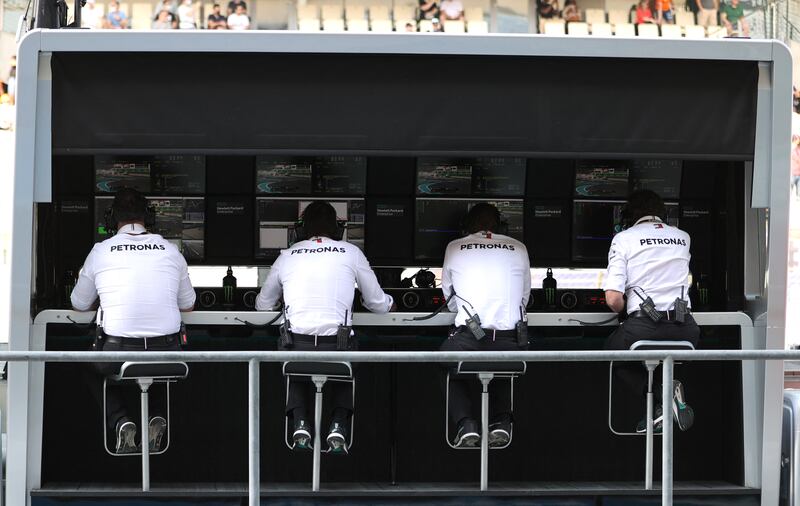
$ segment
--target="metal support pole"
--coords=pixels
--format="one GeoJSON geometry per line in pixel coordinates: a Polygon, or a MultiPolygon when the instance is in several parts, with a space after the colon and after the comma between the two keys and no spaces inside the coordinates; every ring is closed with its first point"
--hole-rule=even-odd
{"type": "Polygon", "coordinates": [[[654,441],[654,404],[653,381],[654,368],[648,361],[646,363],[648,374],[647,410],[646,417],[646,436],[645,489],[652,490],[653,486],[653,463],[654,441]]]}
{"type": "Polygon", "coordinates": [[[152,379],[141,379],[137,381],[141,390],[141,421],[140,426],[141,434],[140,438],[141,444],[142,486],[142,490],[146,492],[150,490],[150,464],[149,460],[150,456],[149,439],[149,396],[148,389],[152,383],[152,379]]]}
{"type": "Polygon", "coordinates": [[[249,468],[248,501],[249,506],[259,506],[260,502],[260,398],[260,362],[255,359],[250,359],[248,368],[249,390],[249,421],[248,425],[249,437],[249,468]]]}
{"type": "Polygon", "coordinates": [[[478,375],[482,385],[481,404],[481,463],[480,490],[485,492],[488,488],[488,470],[489,428],[489,398],[488,387],[494,375],[483,373],[478,375]]]}
{"type": "Polygon", "coordinates": [[[323,402],[323,395],[322,391],[326,378],[313,375],[312,380],[316,388],[315,399],[315,411],[314,435],[313,458],[312,483],[312,491],[317,492],[320,488],[321,447],[321,430],[323,402]]]}
{"type": "Polygon", "coordinates": [[[672,506],[673,502],[673,416],[672,412],[673,392],[673,373],[674,361],[671,356],[667,356],[662,365],[663,370],[662,391],[663,428],[662,437],[662,506],[672,506]]]}

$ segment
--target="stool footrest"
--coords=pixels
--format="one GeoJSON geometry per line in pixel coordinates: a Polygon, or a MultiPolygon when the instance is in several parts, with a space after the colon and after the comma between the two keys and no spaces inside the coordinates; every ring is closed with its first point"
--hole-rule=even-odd
{"type": "Polygon", "coordinates": [[[121,367],[119,373],[111,376],[111,379],[118,381],[127,380],[133,380],[142,378],[163,379],[184,379],[188,374],[188,365],[183,362],[124,362],[121,367]]]}
{"type": "Polygon", "coordinates": [[[526,362],[459,362],[456,368],[455,372],[459,374],[469,374],[488,373],[500,375],[507,375],[511,374],[518,375],[525,374],[526,370],[526,362]]]}
{"type": "Polygon", "coordinates": [[[293,362],[285,362],[283,365],[283,375],[290,375],[313,376],[324,376],[342,378],[352,378],[353,374],[351,364],[347,362],[305,362],[295,361],[293,362]]]}

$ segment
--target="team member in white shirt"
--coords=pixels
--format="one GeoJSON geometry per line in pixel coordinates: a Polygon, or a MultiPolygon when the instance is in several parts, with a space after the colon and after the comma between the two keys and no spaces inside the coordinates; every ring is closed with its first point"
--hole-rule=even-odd
{"type": "MultiPolygon", "coordinates": [[[[273,265],[256,301],[256,310],[268,310],[277,307],[282,294],[292,343],[286,343],[282,337],[279,347],[283,349],[328,351],[340,349],[355,349],[356,344],[352,335],[345,348],[337,348],[337,333],[341,326],[351,326],[354,288],[357,282],[364,307],[376,313],[387,313],[393,306],[393,299],[382,290],[362,251],[352,244],[339,240],[341,233],[335,210],[328,202],[316,201],[306,206],[301,219],[304,234],[309,239],[301,240],[282,252],[273,265]]],[[[342,383],[332,382],[327,386],[331,395],[333,408],[327,442],[333,451],[344,448],[348,437],[348,421],[353,410],[351,389],[342,383]]],[[[312,438],[312,429],[307,417],[311,396],[311,383],[291,381],[285,413],[292,416],[294,425],[293,440],[298,447],[307,448],[312,438]]]]}
{"type": "MultiPolygon", "coordinates": [[[[456,312],[455,329],[441,347],[441,351],[497,351],[526,349],[528,335],[524,336],[525,344],[520,344],[516,328],[521,320],[526,327],[525,309],[530,295],[531,282],[529,257],[525,245],[513,238],[497,233],[501,225],[501,215],[495,206],[480,202],[471,208],[465,220],[465,229],[468,235],[450,242],[445,253],[442,274],[442,289],[450,310],[456,312]],[[478,340],[467,326],[467,320],[477,314],[485,336],[478,340]]],[[[458,427],[454,445],[459,446],[476,446],[480,441],[480,430],[472,409],[467,381],[454,376],[450,383],[450,418],[458,427]]],[[[507,382],[495,379],[490,386],[493,401],[490,430],[490,446],[502,446],[510,439],[511,409],[510,389],[507,382]]]]}
{"type": "MultiPolygon", "coordinates": [[[[114,236],[95,245],[86,259],[71,295],[72,306],[79,311],[92,310],[99,296],[98,326],[102,326],[103,333],[94,344],[94,350],[110,351],[180,350],[181,311],[192,311],[196,296],[189,279],[186,261],[174,246],[159,235],[147,233],[145,224],[148,208],[146,199],[136,190],[124,188],[117,192],[109,214],[110,227],[118,230],[114,236]]],[[[110,432],[116,435],[116,449],[118,453],[136,452],[137,426],[127,414],[136,407],[126,405],[123,394],[116,388],[107,388],[107,423],[110,432]]],[[[160,449],[167,424],[163,416],[164,398],[162,389],[152,389],[151,394],[152,415],[148,429],[149,446],[154,450],[160,449]]],[[[95,363],[94,367],[103,377],[118,372],[120,363],[95,363]]],[[[97,402],[102,403],[102,380],[93,375],[90,382],[97,402]]]]}
{"type": "MultiPolygon", "coordinates": [[[[607,305],[615,312],[627,311],[628,319],[615,330],[607,340],[605,347],[612,350],[627,350],[635,342],[641,340],[686,340],[696,346],[699,338],[699,328],[689,312],[688,285],[690,255],[690,237],[686,232],[664,223],[661,218],[666,212],[662,199],[651,190],[639,190],[629,197],[626,214],[633,225],[615,236],[610,247],[608,265],[604,286],[607,305]],[[657,323],[639,308],[649,297],[662,318],[657,323]],[[687,313],[682,323],[676,320],[676,299],[687,301],[687,313]]],[[[640,363],[625,362],[614,366],[617,376],[640,395],[646,393],[647,375],[640,363]]],[[[693,410],[686,403],[682,384],[676,380],[674,384],[673,415],[681,430],[687,430],[693,423],[693,410]]],[[[656,430],[662,427],[661,407],[656,410],[656,430]]],[[[642,432],[646,430],[646,422],[642,419],[636,430],[642,432]]],[[[654,391],[661,392],[660,386],[654,391]]]]}

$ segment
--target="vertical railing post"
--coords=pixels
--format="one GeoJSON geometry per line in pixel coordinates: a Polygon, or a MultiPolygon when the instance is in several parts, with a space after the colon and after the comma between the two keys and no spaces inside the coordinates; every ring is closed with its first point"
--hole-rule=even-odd
{"type": "Polygon", "coordinates": [[[260,435],[259,431],[260,427],[260,414],[259,410],[260,400],[260,381],[259,372],[260,362],[256,359],[250,359],[248,369],[249,391],[248,401],[249,415],[248,427],[249,431],[249,446],[248,450],[249,464],[249,484],[248,488],[249,506],[258,506],[260,502],[260,435]]]}
{"type": "Polygon", "coordinates": [[[662,506],[672,506],[673,502],[673,405],[673,370],[674,362],[672,356],[668,356],[663,360],[662,399],[663,425],[662,440],[662,506]]]}

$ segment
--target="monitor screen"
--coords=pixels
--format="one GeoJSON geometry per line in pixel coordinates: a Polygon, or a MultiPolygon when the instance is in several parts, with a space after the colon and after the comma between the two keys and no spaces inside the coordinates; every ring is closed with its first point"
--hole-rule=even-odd
{"type": "MultiPolygon", "coordinates": [[[[188,261],[204,259],[205,219],[205,202],[204,198],[158,197],[160,198],[148,198],[148,202],[155,210],[156,215],[155,224],[150,227],[150,232],[160,235],[175,245],[181,251],[188,261]]],[[[95,197],[95,241],[101,241],[110,237],[105,225],[105,212],[113,202],[113,197],[95,197]]]]}
{"type": "Polygon", "coordinates": [[[416,195],[488,196],[522,196],[525,190],[526,162],[524,158],[489,157],[459,159],[453,158],[432,158],[422,157],[417,160],[416,195]]]}
{"type": "MultiPolygon", "coordinates": [[[[265,259],[276,259],[280,251],[292,245],[296,240],[294,227],[297,220],[311,200],[306,199],[302,200],[287,198],[257,198],[257,233],[256,258],[265,259]]],[[[339,219],[347,222],[343,239],[354,244],[363,250],[364,244],[365,202],[360,199],[328,200],[336,211],[339,219]]]]}
{"type": "Polygon", "coordinates": [[[366,157],[356,156],[281,157],[270,156],[258,156],[256,160],[256,192],[264,194],[287,195],[362,195],[366,189],[366,157]]]}
{"type": "Polygon", "coordinates": [[[95,193],[112,193],[123,187],[129,187],[144,193],[152,192],[151,169],[151,160],[146,157],[124,157],[103,155],[94,157],[95,171],[95,193]]]}
{"type": "Polygon", "coordinates": [[[524,237],[523,222],[523,202],[519,200],[510,200],[494,201],[486,199],[416,199],[415,258],[422,260],[443,258],[446,247],[449,242],[463,235],[462,225],[465,215],[473,205],[479,202],[489,202],[497,207],[508,226],[508,235],[522,241],[524,237]]]}
{"type": "Polygon", "coordinates": [[[664,199],[678,199],[680,196],[680,190],[682,170],[682,161],[678,160],[634,160],[631,171],[632,190],[634,191],[643,189],[652,190],[664,199]]]}
{"type": "Polygon", "coordinates": [[[205,157],[200,155],[164,155],[142,156],[99,155],[95,157],[95,193],[112,193],[123,187],[130,187],[145,193],[168,194],[203,194],[205,190],[205,157]]]}
{"type": "Polygon", "coordinates": [[[617,161],[582,161],[578,162],[575,179],[575,196],[582,198],[592,197],[607,198],[627,198],[629,191],[629,170],[625,162],[617,161]]]}

